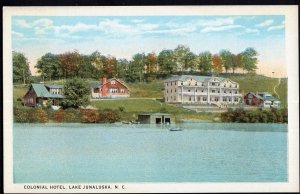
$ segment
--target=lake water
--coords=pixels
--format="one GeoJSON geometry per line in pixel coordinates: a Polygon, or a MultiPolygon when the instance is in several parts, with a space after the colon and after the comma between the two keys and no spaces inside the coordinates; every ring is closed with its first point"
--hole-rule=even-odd
{"type": "Polygon", "coordinates": [[[185,130],[172,132],[160,126],[111,124],[56,124],[52,123],[42,124],[14,124],[13,135],[14,183],[49,182],[287,182],[287,124],[248,124],[226,123],[199,123],[193,122],[179,124],[185,130]]]}

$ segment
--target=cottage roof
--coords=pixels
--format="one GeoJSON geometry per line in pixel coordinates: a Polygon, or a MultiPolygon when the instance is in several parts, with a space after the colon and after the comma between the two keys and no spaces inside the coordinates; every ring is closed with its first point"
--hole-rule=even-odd
{"type": "MultiPolygon", "coordinates": [[[[196,80],[200,82],[206,81],[214,77],[210,76],[202,76],[186,75],[175,75],[177,76],[172,76],[172,77],[165,80],[165,82],[170,81],[184,81],[191,77],[196,80]]],[[[221,81],[222,81],[226,78],[220,77],[215,77],[217,78],[221,81]]]]}
{"type": "Polygon", "coordinates": [[[91,88],[95,88],[102,85],[102,81],[96,81],[98,82],[93,82],[89,83],[89,87],[91,88]]]}
{"type": "Polygon", "coordinates": [[[64,97],[60,94],[53,94],[49,92],[46,88],[44,84],[31,84],[31,85],[37,96],[37,97],[41,97],[56,98],[62,98],[64,97]]]}
{"type": "Polygon", "coordinates": [[[54,88],[61,89],[65,87],[63,85],[59,85],[51,84],[52,85],[48,84],[45,84],[46,87],[50,88],[54,88]]]}

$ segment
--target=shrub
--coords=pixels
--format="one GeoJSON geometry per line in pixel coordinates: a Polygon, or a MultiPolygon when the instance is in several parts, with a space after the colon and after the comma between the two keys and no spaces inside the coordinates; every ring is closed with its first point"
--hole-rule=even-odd
{"type": "Polygon", "coordinates": [[[80,120],[80,111],[76,109],[70,108],[65,110],[65,114],[64,121],[67,122],[79,122],[80,120]]]}
{"type": "Polygon", "coordinates": [[[122,112],[126,111],[125,110],[125,107],[121,106],[120,108],[119,106],[119,111],[122,112]]]}
{"type": "Polygon", "coordinates": [[[95,110],[87,109],[83,109],[81,112],[81,120],[82,122],[91,123],[96,123],[98,121],[99,115],[97,111],[95,110]]]}
{"type": "Polygon", "coordinates": [[[28,121],[31,122],[47,122],[49,120],[48,115],[44,109],[40,108],[35,108],[34,110],[29,112],[28,115],[28,121]]]}
{"type": "Polygon", "coordinates": [[[31,109],[25,108],[20,108],[14,107],[13,111],[14,117],[14,122],[19,122],[23,123],[25,122],[29,122],[28,118],[28,114],[30,110],[31,109]]]}
{"type": "Polygon", "coordinates": [[[111,123],[115,122],[120,121],[121,117],[120,118],[120,113],[117,111],[111,110],[107,110],[108,109],[101,111],[100,109],[98,112],[98,122],[107,122],[111,123]]]}
{"type": "Polygon", "coordinates": [[[53,120],[57,122],[60,122],[64,121],[65,117],[65,113],[63,109],[58,109],[60,110],[55,111],[53,115],[53,120]]]}

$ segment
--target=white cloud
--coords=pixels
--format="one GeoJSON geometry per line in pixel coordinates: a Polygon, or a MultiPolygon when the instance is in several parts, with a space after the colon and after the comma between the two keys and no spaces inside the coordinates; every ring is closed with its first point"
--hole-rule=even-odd
{"type": "Polygon", "coordinates": [[[24,37],[24,34],[20,33],[21,32],[12,31],[12,35],[19,38],[24,37]]]}
{"type": "Polygon", "coordinates": [[[27,20],[16,20],[16,25],[17,25],[23,28],[30,28],[33,26],[25,21],[27,20]]]}
{"type": "Polygon", "coordinates": [[[259,30],[258,29],[254,29],[248,28],[244,31],[247,33],[259,33],[259,30]]]}
{"type": "Polygon", "coordinates": [[[277,30],[282,29],[286,26],[283,25],[279,25],[275,26],[272,26],[267,29],[267,31],[277,30]]]}
{"type": "Polygon", "coordinates": [[[145,20],[141,19],[134,19],[132,20],[131,21],[131,22],[136,23],[141,23],[145,20]]]}
{"type": "Polygon", "coordinates": [[[238,25],[227,25],[225,26],[211,27],[207,27],[201,30],[201,32],[210,32],[215,31],[213,32],[220,31],[224,31],[233,29],[237,28],[241,28],[244,26],[238,25]]]}
{"type": "Polygon", "coordinates": [[[34,21],[32,24],[34,26],[44,26],[44,27],[48,26],[52,26],[53,25],[53,21],[49,19],[43,18],[44,19],[39,19],[34,21]]]}
{"type": "Polygon", "coordinates": [[[234,18],[218,18],[214,19],[206,20],[201,20],[197,22],[197,25],[202,26],[217,26],[230,25],[234,24],[234,18]]]}
{"type": "Polygon", "coordinates": [[[261,23],[256,25],[256,27],[261,27],[259,28],[269,26],[273,23],[274,23],[274,20],[268,19],[270,20],[265,20],[265,21],[261,23]]]}
{"type": "Polygon", "coordinates": [[[157,24],[139,24],[137,27],[141,30],[152,30],[157,28],[160,26],[157,24]]]}

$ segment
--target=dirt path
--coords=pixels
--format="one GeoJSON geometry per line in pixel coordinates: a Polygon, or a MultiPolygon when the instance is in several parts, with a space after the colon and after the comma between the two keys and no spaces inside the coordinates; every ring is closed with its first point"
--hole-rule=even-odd
{"type": "Polygon", "coordinates": [[[280,98],[280,97],[277,92],[276,90],[278,86],[279,86],[281,82],[281,77],[280,79],[279,77],[278,82],[274,87],[273,90],[277,97],[280,98]]]}

